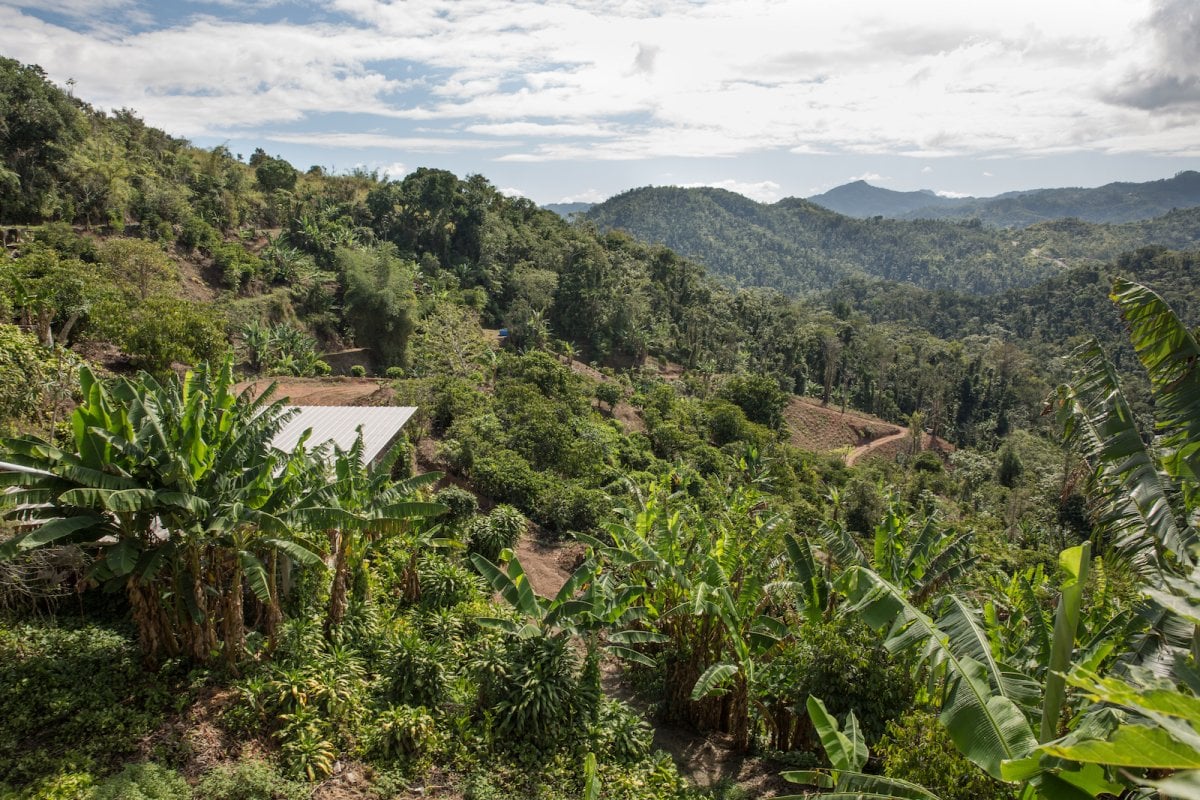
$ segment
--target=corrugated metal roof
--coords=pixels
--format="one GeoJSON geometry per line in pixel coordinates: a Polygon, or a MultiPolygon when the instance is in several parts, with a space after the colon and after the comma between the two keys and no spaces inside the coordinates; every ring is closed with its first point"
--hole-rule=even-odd
{"type": "Polygon", "coordinates": [[[370,464],[384,453],[417,409],[413,407],[308,406],[296,406],[300,413],[293,417],[274,438],[272,445],[288,453],[293,452],[304,430],[311,428],[313,433],[307,443],[309,448],[331,441],[344,450],[350,448],[355,442],[358,426],[362,427],[364,443],[364,461],[370,464]]]}

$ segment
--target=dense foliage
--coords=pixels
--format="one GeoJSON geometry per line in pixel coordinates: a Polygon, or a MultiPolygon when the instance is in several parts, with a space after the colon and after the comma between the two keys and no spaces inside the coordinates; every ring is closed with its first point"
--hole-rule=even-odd
{"type": "MultiPolygon", "coordinates": [[[[1089,797],[1153,780],[1166,795],[1195,780],[1195,714],[1197,371],[1200,350],[1191,331],[1193,254],[1148,248],[984,299],[858,279],[806,301],[762,289],[731,290],[667,248],[562,219],[497,191],[483,178],[421,168],[399,181],[299,170],[276,156],[199,150],[144,126],[129,112],[104,115],[50,87],[36,69],[0,62],[5,125],[41,124],[41,139],[3,167],[5,221],[21,222],[0,261],[0,484],[0,792],[17,797],[296,797],[345,785],[381,796],[442,788],[469,797],[679,798],[736,794],[736,787],[691,788],[669,755],[654,751],[650,722],[754,760],[805,784],[849,796],[1089,797]],[[276,450],[271,443],[287,406],[234,388],[239,375],[317,375],[336,367],[379,401],[418,406],[402,441],[378,463],[365,463],[363,445],[276,450]],[[839,453],[802,420],[806,412],[848,432],[839,453]],[[858,461],[843,455],[889,429],[890,448],[858,461]],[[1169,302],[1125,279],[1160,281],[1169,302]],[[1100,343],[1127,341],[1112,366],[1100,343]],[[1038,418],[1053,383],[1056,419],[1038,418]],[[1047,364],[1082,343],[1069,367],[1047,364]]],[[[1177,225],[1195,235],[1188,213],[1125,229],[1049,222],[1005,246],[979,224],[853,222],[793,201],[768,212],[716,191],[678,195],[728,207],[727,245],[749,242],[733,218],[760,214],[761,243],[814,235],[835,255],[811,259],[834,277],[867,251],[898,280],[935,279],[983,292],[1034,279],[1054,258],[1106,257],[1177,225]],[[997,278],[995,252],[1026,253],[1010,275],[997,278]]]]}
{"type": "Polygon", "coordinates": [[[1180,248],[1196,246],[1200,209],[1177,210],[1155,219],[1116,225],[1099,225],[1071,219],[1048,221],[1016,231],[1002,231],[982,226],[978,221],[852,219],[795,197],[767,206],[722,189],[661,187],[631,190],[590,208],[585,217],[603,229],[621,229],[648,241],[660,243],[709,267],[714,273],[740,285],[770,287],[794,295],[820,290],[848,277],[873,277],[922,287],[985,295],[1016,287],[1029,286],[1061,270],[1063,265],[1094,264],[1148,243],[1180,248]]]}

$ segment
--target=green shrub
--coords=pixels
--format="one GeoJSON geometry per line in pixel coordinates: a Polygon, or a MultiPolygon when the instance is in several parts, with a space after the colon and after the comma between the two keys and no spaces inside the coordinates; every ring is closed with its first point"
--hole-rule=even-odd
{"type": "Polygon", "coordinates": [[[956,748],[947,731],[934,714],[920,710],[914,710],[887,724],[885,736],[874,749],[886,775],[926,787],[944,800],[1013,800],[1018,795],[1014,789],[993,779],[963,756],[956,748]]]}
{"type": "Polygon", "coordinates": [[[436,431],[446,431],[456,420],[472,418],[482,412],[488,405],[488,398],[473,385],[464,379],[446,377],[437,381],[434,385],[432,402],[429,410],[431,424],[436,431]]]}
{"type": "Polygon", "coordinates": [[[459,564],[441,556],[433,555],[420,559],[418,572],[422,605],[428,608],[448,608],[478,597],[482,591],[481,579],[475,574],[459,564]]]}
{"type": "Polygon", "coordinates": [[[36,798],[36,800],[91,800],[95,781],[91,773],[68,768],[64,770],[40,779],[32,785],[25,788],[24,792],[19,792],[0,782],[0,798],[7,800],[25,800],[25,798],[36,798]]]}
{"type": "Polygon", "coordinates": [[[492,561],[496,561],[503,550],[514,547],[520,536],[526,528],[526,519],[516,508],[502,504],[493,509],[487,517],[481,517],[473,520],[468,533],[467,545],[470,552],[478,553],[492,561]]]}
{"type": "Polygon", "coordinates": [[[877,483],[864,477],[857,477],[848,483],[846,489],[842,492],[847,527],[864,536],[872,536],[875,526],[883,517],[886,506],[886,501],[877,483]]]}
{"type": "Polygon", "coordinates": [[[199,216],[191,216],[182,223],[176,240],[178,245],[184,249],[190,251],[198,249],[203,250],[212,250],[220,241],[220,235],[215,229],[199,216]]]}
{"type": "Polygon", "coordinates": [[[392,650],[384,658],[384,681],[386,697],[391,703],[437,709],[446,699],[448,681],[445,671],[443,654],[433,645],[413,633],[400,637],[392,650]]]}
{"type": "Polygon", "coordinates": [[[434,496],[433,501],[448,506],[449,511],[443,519],[453,524],[461,524],[470,519],[478,510],[478,502],[474,494],[460,487],[451,485],[437,492],[434,496]]]}
{"type": "Polygon", "coordinates": [[[608,760],[624,763],[636,763],[649,755],[653,741],[653,731],[642,715],[623,702],[615,700],[606,700],[601,704],[598,722],[593,726],[591,734],[594,748],[608,760]]]}
{"type": "Polygon", "coordinates": [[[257,759],[250,758],[241,760],[234,764],[221,766],[205,774],[200,780],[195,790],[196,797],[205,800],[304,800],[311,793],[306,785],[283,778],[270,763],[257,759]]]}
{"type": "Polygon", "coordinates": [[[549,353],[541,350],[531,350],[521,355],[505,354],[497,371],[497,378],[517,381],[537,387],[541,394],[547,397],[564,398],[573,395],[580,380],[570,369],[549,353]]]}
{"type": "Polygon", "coordinates": [[[744,412],[741,408],[727,400],[713,400],[706,404],[706,408],[708,416],[709,434],[713,443],[719,447],[728,443],[746,440],[750,437],[750,424],[744,412]]]}
{"type": "Polygon", "coordinates": [[[394,366],[390,366],[385,371],[385,376],[389,379],[401,379],[405,377],[405,371],[402,367],[394,366]]]}
{"type": "Polygon", "coordinates": [[[329,363],[320,359],[316,359],[312,365],[312,372],[314,376],[321,377],[331,375],[332,369],[329,363]]]}
{"type": "Polygon", "coordinates": [[[210,248],[215,267],[221,271],[223,282],[228,288],[237,289],[245,285],[254,278],[262,274],[264,270],[263,263],[259,257],[249,252],[239,244],[231,242],[222,242],[210,248]]]}
{"type": "Polygon", "coordinates": [[[471,470],[475,486],[481,493],[501,502],[506,502],[527,510],[533,507],[541,491],[544,481],[521,455],[509,449],[499,449],[474,459],[471,470]]]}
{"type": "Polygon", "coordinates": [[[748,420],[764,425],[772,429],[778,429],[782,424],[782,411],[788,401],[788,395],[780,387],[776,379],[766,375],[739,374],[732,377],[726,381],[719,391],[721,397],[735,404],[743,410],[748,420]]]}
{"type": "Polygon", "coordinates": [[[1000,460],[997,472],[997,480],[1003,486],[1013,489],[1024,470],[1024,464],[1011,444],[1006,444],[1000,454],[1000,460]]]}
{"type": "Polygon", "coordinates": [[[352,366],[350,370],[350,374],[354,377],[362,378],[366,376],[366,368],[362,365],[357,364],[352,366]]]}
{"type": "Polygon", "coordinates": [[[494,653],[495,660],[486,671],[481,669],[480,707],[494,712],[494,730],[497,741],[512,746],[527,744],[543,749],[557,749],[568,745],[583,735],[589,714],[587,693],[581,685],[579,659],[568,636],[538,636],[527,639],[513,636],[505,639],[499,651],[494,653]]]}
{"type": "MultiPolygon", "coordinates": [[[[50,375],[48,360],[50,354],[41,349],[33,336],[25,333],[15,326],[0,322],[0,433],[9,419],[30,419],[40,415],[44,387],[50,375]]],[[[4,297],[0,295],[0,303],[4,297]]]]}
{"type": "Polygon", "coordinates": [[[275,734],[281,741],[281,754],[286,765],[294,777],[311,781],[320,780],[332,773],[337,752],[335,746],[326,736],[320,725],[310,718],[295,720],[275,734]]]}
{"type": "Polygon", "coordinates": [[[611,410],[622,398],[622,389],[619,384],[611,382],[601,382],[596,385],[594,392],[595,396],[599,402],[606,404],[611,410]]]}
{"type": "Polygon", "coordinates": [[[31,623],[0,630],[0,784],[29,785],[63,770],[64,765],[112,764],[129,757],[137,750],[139,740],[155,729],[172,704],[187,699],[172,682],[174,676],[168,669],[156,674],[143,671],[138,650],[131,637],[96,624],[69,629],[31,623]]]}
{"type": "Polygon", "coordinates": [[[228,349],[224,323],[218,310],[213,307],[194,303],[176,296],[158,295],[130,307],[122,300],[113,298],[99,303],[93,310],[91,323],[97,335],[120,345],[131,357],[136,366],[159,375],[166,373],[173,363],[194,364],[202,360],[215,360],[228,349]]]}
{"type": "MultiPolygon", "coordinates": [[[[809,695],[822,699],[830,713],[841,719],[848,711],[854,711],[868,744],[872,745],[882,736],[886,724],[909,708],[916,689],[907,663],[888,654],[874,633],[853,620],[843,619],[830,622],[805,623],[800,629],[795,642],[784,647],[766,666],[761,681],[761,699],[765,705],[777,711],[803,709],[809,695]]],[[[801,723],[799,741],[776,743],[775,749],[813,749],[817,743],[812,730],[801,723]]]]}
{"type": "Polygon", "coordinates": [[[92,793],[91,800],[192,800],[192,791],[185,779],[175,771],[152,763],[128,764],[120,773],[97,784],[92,793]]]}
{"type": "Polygon", "coordinates": [[[924,451],[917,456],[912,463],[913,469],[917,471],[937,474],[944,472],[944,466],[941,458],[935,453],[928,451],[924,451]]]}
{"type": "Polygon", "coordinates": [[[399,756],[410,757],[422,754],[432,748],[436,737],[436,726],[433,718],[423,706],[394,705],[382,710],[372,724],[370,749],[384,759],[399,756]]]}
{"type": "Polygon", "coordinates": [[[572,531],[588,532],[597,528],[611,508],[611,501],[605,493],[599,490],[586,488],[573,483],[554,480],[547,483],[546,489],[542,492],[537,505],[537,518],[552,531],[562,535],[572,531]]]}

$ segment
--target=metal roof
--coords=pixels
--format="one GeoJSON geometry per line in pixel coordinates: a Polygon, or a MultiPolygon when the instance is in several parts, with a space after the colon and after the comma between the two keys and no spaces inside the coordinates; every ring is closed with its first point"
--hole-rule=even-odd
{"type": "Polygon", "coordinates": [[[372,463],[390,447],[401,430],[417,409],[413,407],[312,406],[311,406],[295,406],[299,411],[272,440],[275,447],[289,453],[293,451],[304,431],[311,428],[313,432],[306,445],[311,448],[331,440],[344,451],[352,447],[357,436],[357,429],[361,425],[364,442],[364,462],[372,463]]]}

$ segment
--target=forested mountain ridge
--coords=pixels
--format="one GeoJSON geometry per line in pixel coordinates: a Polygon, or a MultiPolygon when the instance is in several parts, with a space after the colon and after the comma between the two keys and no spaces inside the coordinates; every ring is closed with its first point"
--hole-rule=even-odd
{"type": "Polygon", "coordinates": [[[810,202],[844,215],[857,218],[867,218],[875,216],[898,218],[910,212],[930,211],[919,216],[935,218],[939,215],[935,210],[953,206],[961,200],[940,196],[929,190],[898,191],[872,185],[864,180],[857,180],[807,198],[810,202]]]}
{"type": "Polygon", "coordinates": [[[622,229],[645,241],[662,244],[708,267],[714,274],[742,286],[765,286],[796,295],[826,288],[850,276],[869,276],[934,289],[989,295],[1011,288],[1031,285],[1068,267],[1114,259],[1122,252],[1153,244],[1176,248],[1195,247],[1200,241],[1200,209],[1178,210],[1153,220],[1105,226],[1076,220],[1056,220],[1013,231],[991,229],[975,221],[854,219],[792,197],[767,206],[720,188],[651,187],[627,191],[592,208],[583,216],[603,230],[622,229]]]}
{"type": "Polygon", "coordinates": [[[1200,205],[1200,172],[1183,171],[1170,178],[1139,183],[1116,182],[1093,188],[1050,188],[1009,192],[992,197],[944,198],[928,191],[899,192],[858,181],[840,186],[807,199],[824,207],[852,217],[867,218],[878,215],[899,219],[977,219],[985,224],[998,227],[1024,227],[1051,219],[1074,218],[1100,223],[1115,223],[1151,219],[1177,209],[1191,208],[1200,205]]]}

